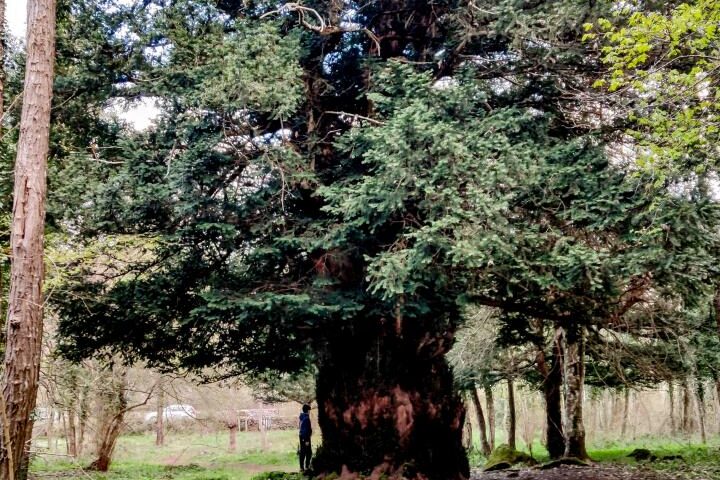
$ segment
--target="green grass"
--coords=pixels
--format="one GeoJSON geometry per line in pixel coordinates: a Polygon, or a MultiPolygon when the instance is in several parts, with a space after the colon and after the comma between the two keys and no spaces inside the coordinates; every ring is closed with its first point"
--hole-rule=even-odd
{"type": "MultiPolygon", "coordinates": [[[[36,456],[31,466],[31,473],[39,478],[51,478],[98,480],[248,480],[266,471],[297,471],[296,442],[296,431],[270,431],[267,436],[267,444],[264,450],[260,432],[238,432],[236,453],[228,452],[228,435],[222,433],[206,435],[194,434],[168,433],[165,447],[155,447],[152,434],[123,436],[119,440],[114,461],[108,473],[89,472],[83,469],[93,459],[88,456],[75,461],[63,456],[43,454],[36,456]]],[[[37,449],[41,451],[47,446],[38,441],[37,449]]]]}
{"type": "MultiPolygon", "coordinates": [[[[170,432],[166,439],[166,447],[155,447],[153,434],[123,436],[119,441],[114,462],[109,473],[86,472],[82,469],[93,460],[88,456],[75,461],[63,456],[40,454],[33,461],[30,472],[39,479],[96,480],[248,480],[270,471],[297,471],[296,431],[268,431],[266,449],[262,445],[262,438],[258,432],[239,432],[237,440],[237,452],[228,452],[228,435],[224,433],[202,435],[170,432]]],[[[672,474],[675,479],[720,479],[720,438],[713,439],[705,446],[688,441],[648,438],[625,442],[605,442],[589,445],[589,452],[593,460],[601,463],[618,464],[632,468],[647,468],[672,474]],[[684,460],[638,462],[626,456],[636,448],[647,448],[659,457],[666,455],[681,455],[684,460]]],[[[547,453],[540,443],[534,443],[533,454],[539,461],[547,460],[547,453]]],[[[470,455],[471,466],[476,467],[484,464],[484,458],[475,452],[470,455]]],[[[39,441],[33,448],[41,451],[47,448],[39,441]]]]}
{"type": "MultiPolygon", "coordinates": [[[[665,439],[648,437],[634,440],[630,442],[611,441],[592,443],[588,446],[588,453],[593,461],[602,464],[620,465],[631,468],[643,468],[672,474],[672,478],[683,479],[720,479],[720,437],[711,439],[706,445],[699,444],[689,440],[677,439],[665,439]],[[637,448],[649,449],[658,459],[639,462],[627,455],[637,448]],[[663,460],[662,456],[676,456],[681,455],[683,460],[663,460]]],[[[548,461],[548,455],[546,449],[537,441],[533,445],[532,454],[538,461],[543,462],[548,461]]],[[[476,450],[470,454],[470,462],[472,467],[482,467],[487,460],[476,450]]],[[[527,452],[526,445],[518,444],[519,448],[527,452]]]]}

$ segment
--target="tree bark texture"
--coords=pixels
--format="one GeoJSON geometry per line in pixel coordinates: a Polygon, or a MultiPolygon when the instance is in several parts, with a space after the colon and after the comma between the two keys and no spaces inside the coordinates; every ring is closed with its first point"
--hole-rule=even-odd
{"type": "Polygon", "coordinates": [[[326,343],[321,354],[317,384],[318,418],[323,437],[323,444],[316,454],[314,465],[316,472],[351,472],[396,475],[401,474],[410,479],[423,478],[451,480],[469,477],[469,464],[461,441],[466,408],[454,389],[453,378],[444,356],[453,342],[444,332],[436,334],[418,318],[400,330],[394,322],[359,322],[347,337],[326,343]]]}
{"type": "Polygon", "coordinates": [[[557,328],[552,343],[552,355],[549,363],[545,351],[545,344],[536,344],[537,350],[536,361],[537,369],[543,380],[542,388],[546,412],[546,433],[545,444],[551,459],[561,458],[565,451],[565,439],[563,430],[562,411],[562,384],[563,380],[562,359],[562,330],[557,328]]]}
{"type": "Polygon", "coordinates": [[[565,456],[585,459],[589,458],[585,444],[585,433],[583,417],[584,373],[584,333],[582,327],[572,327],[565,331],[563,360],[565,376],[566,423],[564,428],[566,445],[565,456]]]}
{"type": "Polygon", "coordinates": [[[476,388],[471,389],[471,398],[474,406],[479,427],[481,446],[481,450],[484,456],[489,456],[492,449],[487,436],[487,428],[484,414],[478,392],[476,388]]]}
{"type": "Polygon", "coordinates": [[[508,409],[506,417],[507,443],[512,449],[516,449],[517,444],[516,440],[517,422],[515,399],[515,389],[513,377],[508,377],[507,382],[508,404],[508,409]]]}
{"type": "Polygon", "coordinates": [[[32,426],[31,413],[35,405],[38,386],[41,352],[44,263],[43,259],[47,158],[48,153],[55,42],[55,0],[28,0],[27,60],[19,138],[15,168],[13,210],[11,240],[11,277],[6,329],[5,367],[2,382],[2,392],[9,429],[10,443],[3,439],[0,451],[0,479],[17,478],[18,469],[32,426]]]}
{"type": "Polygon", "coordinates": [[[494,394],[493,396],[492,386],[489,385],[484,388],[485,394],[488,419],[489,442],[492,450],[496,445],[495,413],[494,394]]]}

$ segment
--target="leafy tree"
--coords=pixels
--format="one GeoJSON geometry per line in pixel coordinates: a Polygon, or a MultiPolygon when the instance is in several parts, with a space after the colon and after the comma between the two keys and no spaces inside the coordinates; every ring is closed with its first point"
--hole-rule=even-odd
{"type": "Polygon", "coordinates": [[[638,162],[657,171],[659,180],[685,172],[702,172],[717,170],[715,146],[718,140],[718,123],[720,91],[719,73],[720,34],[717,29],[720,18],[720,6],[713,0],[696,0],[691,2],[630,3],[618,10],[615,17],[598,21],[596,26],[588,24],[588,39],[599,39],[603,46],[604,59],[610,70],[606,78],[598,80],[597,85],[605,87],[611,92],[622,92],[634,102],[621,111],[627,112],[631,121],[631,132],[638,149],[638,162]]]}
{"type": "MultiPolygon", "coordinates": [[[[97,262],[82,263],[60,297],[62,350],[70,358],[114,353],[167,368],[201,370],[212,365],[221,376],[251,373],[293,374],[315,364],[319,420],[324,443],[316,464],[320,471],[350,470],[447,479],[468,476],[468,464],[460,441],[464,414],[446,359],[467,303],[500,308],[509,332],[540,318],[565,334],[564,366],[575,379],[573,393],[582,393],[586,330],[618,323],[651,295],[678,297],[679,304],[694,302],[710,268],[708,236],[718,215],[699,189],[691,201],[661,185],[647,186],[609,160],[606,147],[613,132],[581,94],[590,91],[599,67],[599,53],[581,42],[582,25],[606,13],[610,5],[568,0],[557,2],[420,2],[400,0],[346,4],[314,2],[277,8],[275,3],[185,0],[170,3],[146,1],[108,11],[99,4],[67,5],[98,19],[79,38],[97,35],[98,52],[71,41],[64,52],[68,84],[90,74],[74,60],[92,52],[107,69],[99,78],[101,97],[154,96],[163,108],[155,128],[141,133],[119,130],[113,141],[113,169],[104,169],[83,198],[78,228],[91,242],[96,236],[123,233],[148,239],[148,249],[125,269],[103,278],[97,262]],[[122,48],[103,55],[105,45],[120,37],[122,48]]],[[[581,424],[566,429],[572,455],[585,456],[581,424]]],[[[569,406],[574,419],[580,418],[580,401],[569,406]]]]}

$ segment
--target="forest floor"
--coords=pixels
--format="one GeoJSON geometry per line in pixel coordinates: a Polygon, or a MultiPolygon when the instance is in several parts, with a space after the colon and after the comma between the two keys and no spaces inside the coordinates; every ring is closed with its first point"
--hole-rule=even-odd
{"type": "MultiPolygon", "coordinates": [[[[537,468],[517,468],[496,472],[484,472],[480,469],[475,469],[471,480],[499,480],[510,479],[533,480],[697,480],[720,480],[720,449],[717,440],[705,445],[657,439],[640,439],[629,443],[609,443],[591,448],[589,454],[594,460],[589,467],[564,466],[557,468],[545,470],[537,468]],[[671,456],[679,457],[674,460],[656,460],[638,461],[628,456],[636,448],[649,448],[656,457],[671,456]]],[[[537,459],[544,460],[542,452],[537,459]]]]}
{"type": "MultiPolygon", "coordinates": [[[[119,440],[115,460],[108,473],[89,472],[84,468],[93,458],[71,459],[64,455],[61,447],[49,452],[41,439],[33,444],[33,450],[37,452],[31,466],[31,479],[41,480],[249,480],[265,472],[276,471],[297,472],[296,431],[269,431],[264,446],[259,432],[239,432],[237,440],[237,451],[228,452],[228,437],[226,432],[204,434],[175,432],[171,431],[167,434],[165,447],[155,447],[153,434],[125,435],[119,440]]],[[[629,443],[606,443],[591,445],[590,454],[595,461],[591,467],[563,467],[550,470],[526,469],[515,469],[502,472],[482,472],[483,457],[471,456],[471,463],[474,467],[472,480],[502,480],[506,479],[541,480],[720,480],[720,437],[706,446],[691,443],[656,439],[639,439],[629,443]],[[638,462],[627,456],[634,448],[646,448],[658,455],[681,455],[683,460],[638,462]]],[[[544,452],[535,444],[533,451],[537,459],[543,462],[544,452]]]]}

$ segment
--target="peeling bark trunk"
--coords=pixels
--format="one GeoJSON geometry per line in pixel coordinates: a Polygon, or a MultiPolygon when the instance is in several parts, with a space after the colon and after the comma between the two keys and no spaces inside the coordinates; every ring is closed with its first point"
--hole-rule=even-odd
{"type": "Polygon", "coordinates": [[[6,328],[5,366],[2,381],[2,392],[8,435],[0,437],[0,478],[7,479],[21,478],[20,466],[32,426],[31,414],[36,402],[40,367],[42,330],[42,291],[44,272],[43,257],[47,158],[49,146],[49,135],[55,44],[55,0],[28,0],[28,16],[27,51],[25,85],[15,168],[13,210],[11,240],[11,276],[6,328]]]}
{"type": "Polygon", "coordinates": [[[337,338],[324,344],[321,353],[317,383],[318,419],[324,442],[316,454],[313,467],[318,473],[343,471],[392,475],[401,474],[410,479],[427,478],[450,480],[468,478],[469,466],[462,440],[465,409],[460,397],[455,393],[452,375],[444,356],[453,342],[445,333],[432,334],[432,329],[420,319],[414,319],[397,329],[395,322],[358,322],[345,338],[337,338]]]}
{"type": "Polygon", "coordinates": [[[491,446],[488,440],[486,423],[480,399],[476,388],[473,388],[470,393],[475,410],[480,432],[481,450],[484,456],[489,456],[491,452],[491,446]]]}
{"type": "Polygon", "coordinates": [[[565,330],[563,362],[565,375],[566,422],[564,427],[566,441],[565,456],[583,459],[589,459],[585,444],[585,431],[583,421],[584,364],[584,334],[582,326],[565,330]]]}
{"type": "Polygon", "coordinates": [[[491,386],[487,386],[484,388],[485,392],[486,402],[488,419],[489,441],[491,449],[494,449],[496,445],[495,412],[494,398],[492,388],[491,386]]]}
{"type": "Polygon", "coordinates": [[[514,379],[510,376],[507,380],[508,407],[506,419],[507,443],[512,449],[516,449],[516,437],[517,423],[515,399],[514,379]]]}

